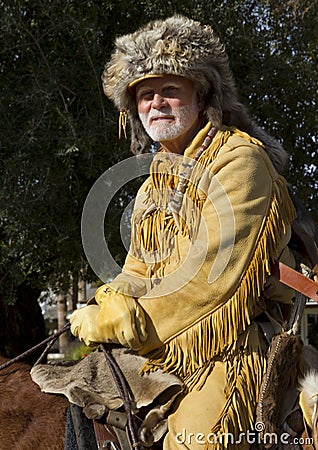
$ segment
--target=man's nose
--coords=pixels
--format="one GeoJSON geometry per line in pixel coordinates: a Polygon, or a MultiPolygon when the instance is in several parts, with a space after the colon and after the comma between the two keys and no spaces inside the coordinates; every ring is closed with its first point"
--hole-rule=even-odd
{"type": "Polygon", "coordinates": [[[165,97],[158,93],[155,93],[152,102],[152,106],[154,109],[158,109],[162,108],[165,104],[165,97]]]}

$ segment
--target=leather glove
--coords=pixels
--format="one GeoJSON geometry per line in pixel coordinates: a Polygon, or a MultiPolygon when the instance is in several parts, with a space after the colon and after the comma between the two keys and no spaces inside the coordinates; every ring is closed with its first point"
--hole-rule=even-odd
{"type": "Polygon", "coordinates": [[[86,345],[90,346],[102,341],[97,333],[97,327],[96,327],[98,315],[99,315],[100,309],[98,305],[91,305],[75,310],[72,314],[70,318],[71,329],[71,333],[81,341],[83,341],[86,345]]]}
{"type": "MultiPolygon", "coordinates": [[[[103,342],[109,342],[118,343],[124,346],[137,350],[142,347],[142,343],[147,339],[146,326],[146,320],[143,310],[134,298],[130,294],[130,292],[124,293],[112,287],[114,285],[103,285],[95,292],[95,299],[100,308],[100,313],[98,319],[98,327],[100,332],[106,340],[103,342]]],[[[126,286],[126,289],[130,290],[130,286],[126,286]]]]}
{"type": "Polygon", "coordinates": [[[110,285],[104,285],[97,290],[95,296],[96,305],[89,305],[73,313],[70,320],[71,324],[71,332],[82,340],[88,345],[99,342],[107,342],[118,343],[126,347],[130,347],[134,350],[139,350],[142,346],[142,342],[147,339],[145,314],[142,309],[133,297],[115,290],[110,285]]]}

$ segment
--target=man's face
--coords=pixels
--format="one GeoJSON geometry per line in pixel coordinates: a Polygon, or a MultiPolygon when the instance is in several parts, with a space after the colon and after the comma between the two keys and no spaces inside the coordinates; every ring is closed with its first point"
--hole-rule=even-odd
{"type": "Polygon", "coordinates": [[[136,87],[136,95],[137,107],[140,119],[147,133],[154,141],[158,141],[171,152],[179,153],[183,153],[186,147],[191,141],[198,130],[199,124],[199,113],[201,109],[192,81],[180,76],[170,75],[165,77],[151,78],[141,81],[136,87]]]}

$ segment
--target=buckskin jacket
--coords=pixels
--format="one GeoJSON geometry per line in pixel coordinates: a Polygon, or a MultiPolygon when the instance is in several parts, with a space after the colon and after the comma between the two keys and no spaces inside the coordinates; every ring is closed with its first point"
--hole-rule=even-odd
{"type": "Polygon", "coordinates": [[[226,367],[226,403],[217,420],[211,424],[211,431],[217,433],[251,427],[259,388],[266,363],[264,353],[255,337],[254,319],[261,312],[260,297],[266,288],[272,301],[291,302],[292,292],[276,285],[271,274],[271,265],[277,258],[291,264],[291,257],[287,245],[290,238],[290,225],[295,217],[295,211],[287,191],[285,179],[276,172],[260,141],[235,128],[224,127],[216,133],[209,145],[193,166],[193,161],[211,126],[209,122],[198,134],[183,155],[172,161],[167,153],[159,151],[152,162],[150,175],[138,192],[133,214],[131,247],[122,271],[110,285],[124,290],[129,287],[146,313],[148,338],[143,344],[141,353],[149,357],[143,372],[155,370],[160,367],[181,377],[190,391],[200,388],[213,370],[216,361],[222,360],[226,367]],[[177,188],[182,177],[182,190],[177,188]]]}

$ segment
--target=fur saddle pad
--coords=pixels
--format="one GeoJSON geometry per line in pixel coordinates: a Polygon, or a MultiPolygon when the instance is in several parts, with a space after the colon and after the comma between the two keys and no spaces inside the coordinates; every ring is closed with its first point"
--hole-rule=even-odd
{"type": "MultiPolygon", "coordinates": [[[[103,353],[96,350],[83,359],[71,365],[45,364],[38,364],[31,369],[31,379],[40,386],[41,391],[46,393],[63,394],[71,403],[82,407],[85,414],[89,419],[98,419],[110,410],[119,409],[123,403],[103,353]]],[[[147,407],[148,412],[139,429],[139,438],[157,442],[167,430],[167,417],[174,401],[178,395],[182,393],[184,388],[182,381],[172,374],[165,373],[160,370],[149,374],[140,375],[139,371],[146,359],[126,349],[120,348],[112,349],[112,354],[126,379],[132,393],[132,412],[136,413],[142,408],[147,407]]]]}

